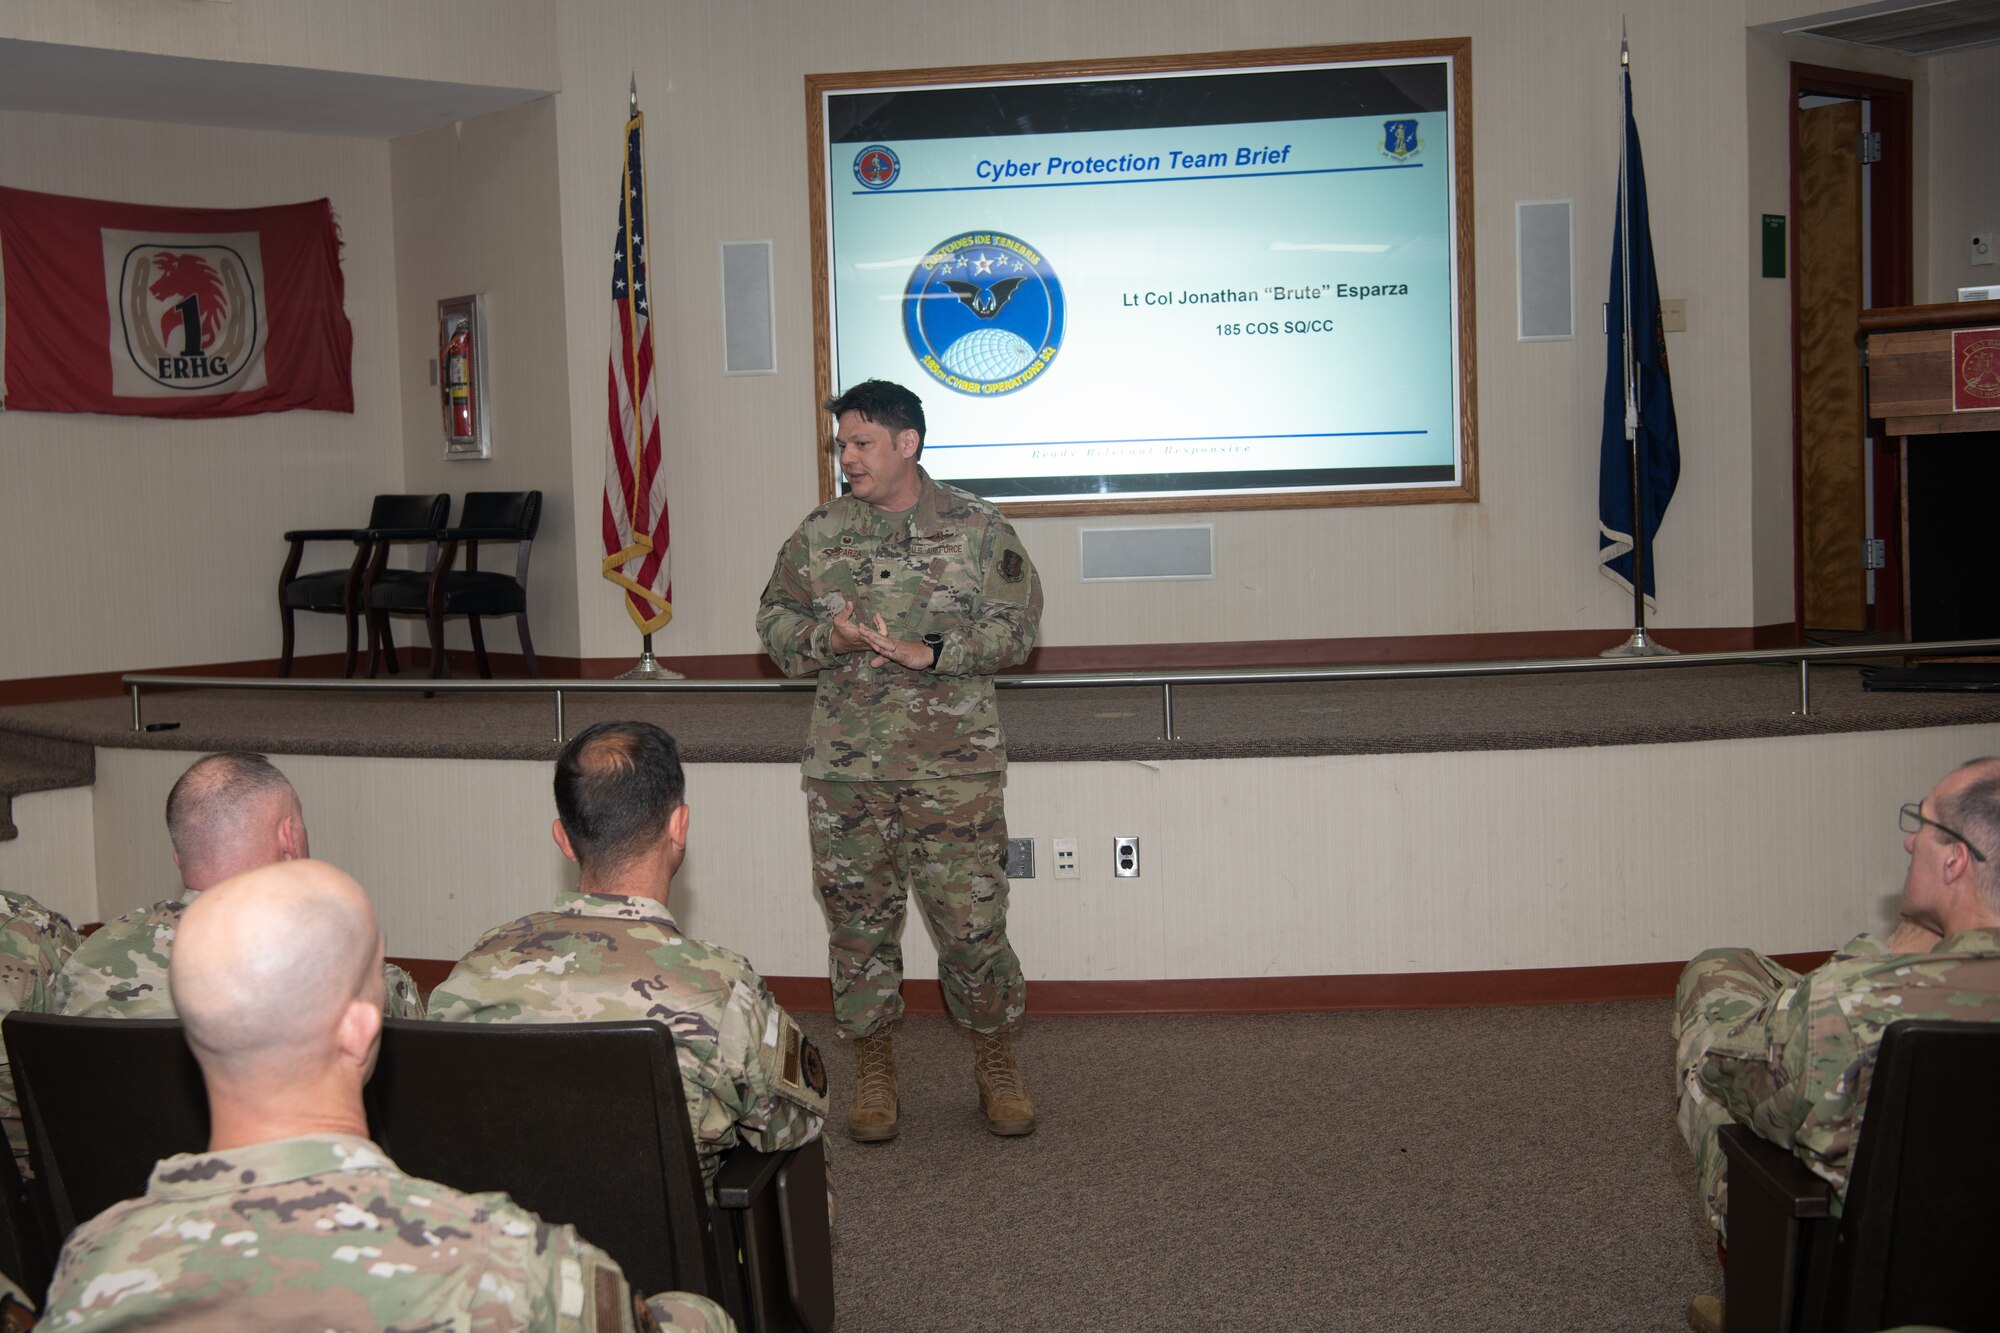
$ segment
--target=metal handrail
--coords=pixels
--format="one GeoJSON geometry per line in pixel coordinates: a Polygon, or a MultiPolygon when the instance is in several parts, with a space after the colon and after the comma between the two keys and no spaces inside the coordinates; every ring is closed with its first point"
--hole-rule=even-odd
{"type": "MultiPolygon", "coordinates": [[[[1172,691],[1176,685],[1283,683],[1493,676],[1796,662],[1799,672],[1799,716],[1810,716],[1809,665],[1814,662],[1889,656],[1954,656],[2000,651],[2000,638],[1699,653],[1657,657],[1600,657],[1334,667],[1235,668],[1204,670],[1058,672],[994,677],[999,688],[1158,686],[1162,689],[1163,740],[1175,740],[1172,691]]],[[[552,693],[556,726],[555,744],[565,742],[564,693],[669,692],[717,693],[809,690],[816,686],[812,679],[548,680],[473,680],[410,678],[394,680],[336,680],[323,678],[192,676],[136,672],[120,677],[132,700],[132,731],[142,731],[141,688],[291,690],[346,692],[552,693]]]]}

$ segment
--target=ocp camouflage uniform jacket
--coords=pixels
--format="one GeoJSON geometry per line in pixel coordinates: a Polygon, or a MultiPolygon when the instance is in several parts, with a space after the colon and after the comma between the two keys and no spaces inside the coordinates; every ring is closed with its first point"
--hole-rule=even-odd
{"type": "Polygon", "coordinates": [[[853,496],[840,497],[812,511],[782,547],[760,603],[756,626],[770,656],[789,677],[819,673],[809,745],[801,768],[807,777],[838,781],[926,780],[1003,770],[1007,758],[991,674],[1024,661],[1036,641],[1044,599],[1039,577],[1016,533],[993,504],[936,481],[920,468],[921,496],[909,511],[888,514],[853,496]],[[874,668],[867,650],[843,656],[830,650],[831,620],[843,601],[853,606],[855,622],[871,626],[879,613],[892,637],[913,641],[935,631],[944,641],[935,670],[913,670],[890,662],[874,668]]]}
{"type": "Polygon", "coordinates": [[[667,1024],[673,1037],[690,1123],[701,1159],[705,1184],[711,1187],[722,1155],[741,1141],[764,1153],[801,1146],[818,1136],[826,1113],[826,1075],[820,1055],[743,956],[683,935],[665,906],[650,899],[573,891],[559,894],[553,911],[534,913],[489,931],[433,993],[428,1016],[435,1020],[516,1023],[651,1019],[667,1024]]]}
{"type": "MultiPolygon", "coordinates": [[[[1718,1099],[1733,1119],[1778,1145],[1792,1148],[1808,1167],[1843,1192],[1871,1083],[1875,1051],[1888,1025],[1902,1018],[2000,1021],[2000,930],[1965,930],[1942,939],[1929,954],[1893,953],[1865,933],[1841,947],[1825,964],[1755,1005],[1746,997],[1744,1014],[1712,1035],[1698,1075],[1704,1094],[1718,1099]]],[[[1689,964],[1727,970],[1736,950],[1710,950],[1689,964]]]]}
{"type": "MultiPolygon", "coordinates": [[[[56,982],[56,1012],[82,1017],[170,1019],[178,1016],[170,992],[168,974],[172,945],[180,917],[200,891],[188,890],[179,897],[129,912],[102,926],[76,949],[56,982]]],[[[424,1001],[412,977],[396,964],[385,964],[386,1012],[390,1017],[420,1019],[424,1016],[424,1001]]]]}
{"type": "Polygon", "coordinates": [[[40,1328],[91,1330],[122,1328],[357,1330],[478,1329],[625,1330],[653,1328],[729,1330],[730,1319],[705,1298],[672,1292],[636,1306],[618,1264],[567,1226],[551,1226],[499,1193],[471,1195],[402,1174],[374,1143],[351,1135],[323,1134],[165,1159],[156,1165],[144,1196],[114,1205],[76,1230],[63,1247],[40,1328]]]}
{"type": "MultiPolygon", "coordinates": [[[[0,997],[0,1015],[15,1011],[42,1013],[54,1010],[54,985],[65,963],[78,947],[78,938],[68,918],[23,894],[0,891],[0,997]]],[[[0,1045],[0,1122],[17,1157],[26,1152],[11,1070],[4,1047],[0,1045]]]]}

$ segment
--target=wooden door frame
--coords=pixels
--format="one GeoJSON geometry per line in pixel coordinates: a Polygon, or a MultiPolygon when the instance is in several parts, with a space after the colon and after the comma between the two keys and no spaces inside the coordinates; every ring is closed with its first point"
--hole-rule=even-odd
{"type": "MultiPolygon", "coordinates": [[[[1789,137],[1789,209],[1795,224],[1801,212],[1799,98],[1814,93],[1869,101],[1868,127],[1881,136],[1882,157],[1868,176],[1870,286],[1864,308],[1910,305],[1913,301],[1913,83],[1909,80],[1796,62],[1790,64],[1789,137]]],[[[1872,629],[1903,627],[1903,575],[1900,542],[1886,539],[1900,528],[1901,480],[1894,441],[1879,431],[1867,430],[1865,463],[1874,478],[1873,530],[1885,538],[1887,564],[1878,572],[1868,620],[1872,629]]],[[[1797,255],[1799,239],[1795,225],[1788,274],[1791,310],[1792,493],[1794,570],[1794,623],[1804,638],[1803,463],[1802,399],[1799,369],[1800,316],[1797,255]]]]}

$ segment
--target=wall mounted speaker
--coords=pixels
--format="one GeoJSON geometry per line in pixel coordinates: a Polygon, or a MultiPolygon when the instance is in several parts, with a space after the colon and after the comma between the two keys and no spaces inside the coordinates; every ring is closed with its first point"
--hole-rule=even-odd
{"type": "Polygon", "coordinates": [[[723,317],[723,362],[725,375],[775,374],[774,307],[770,241],[748,242],[725,242],[720,244],[723,317]]]}
{"type": "Polygon", "coordinates": [[[1167,527],[1126,527],[1102,529],[1079,529],[1079,568],[1082,581],[1190,580],[1214,578],[1213,524],[1167,527]]]}
{"type": "Polygon", "coordinates": [[[1517,272],[1518,338],[1522,341],[1564,340],[1574,338],[1572,236],[1572,200],[1517,202],[1517,272]]]}

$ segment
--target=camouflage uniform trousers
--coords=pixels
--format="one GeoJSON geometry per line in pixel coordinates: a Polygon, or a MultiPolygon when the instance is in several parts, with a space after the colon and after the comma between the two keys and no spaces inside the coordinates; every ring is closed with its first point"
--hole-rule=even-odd
{"type": "Polygon", "coordinates": [[[1748,949],[1719,949],[1702,953],[1683,970],[1676,989],[1676,1120],[1682,1136],[1694,1153],[1701,1197],[1711,1226],[1724,1233],[1727,1207],[1726,1161],[1719,1144],[1720,1127],[1737,1122],[1719,1100],[1702,1086],[1700,1072],[1706,1056],[1720,1034],[1762,1010],[1782,991],[1800,981],[1800,975],[1748,949]]]}
{"type": "Polygon", "coordinates": [[[938,946],[940,983],[948,1011],[957,1024],[980,1033],[1017,1028],[1024,1015],[1026,986],[1018,960],[1005,934],[1009,884],[1005,872],[1004,772],[930,780],[855,783],[805,779],[815,878],[829,930],[829,971],[838,1030],[847,1038],[874,1035],[902,1017],[902,936],[908,895],[914,892],[938,946]]]}

